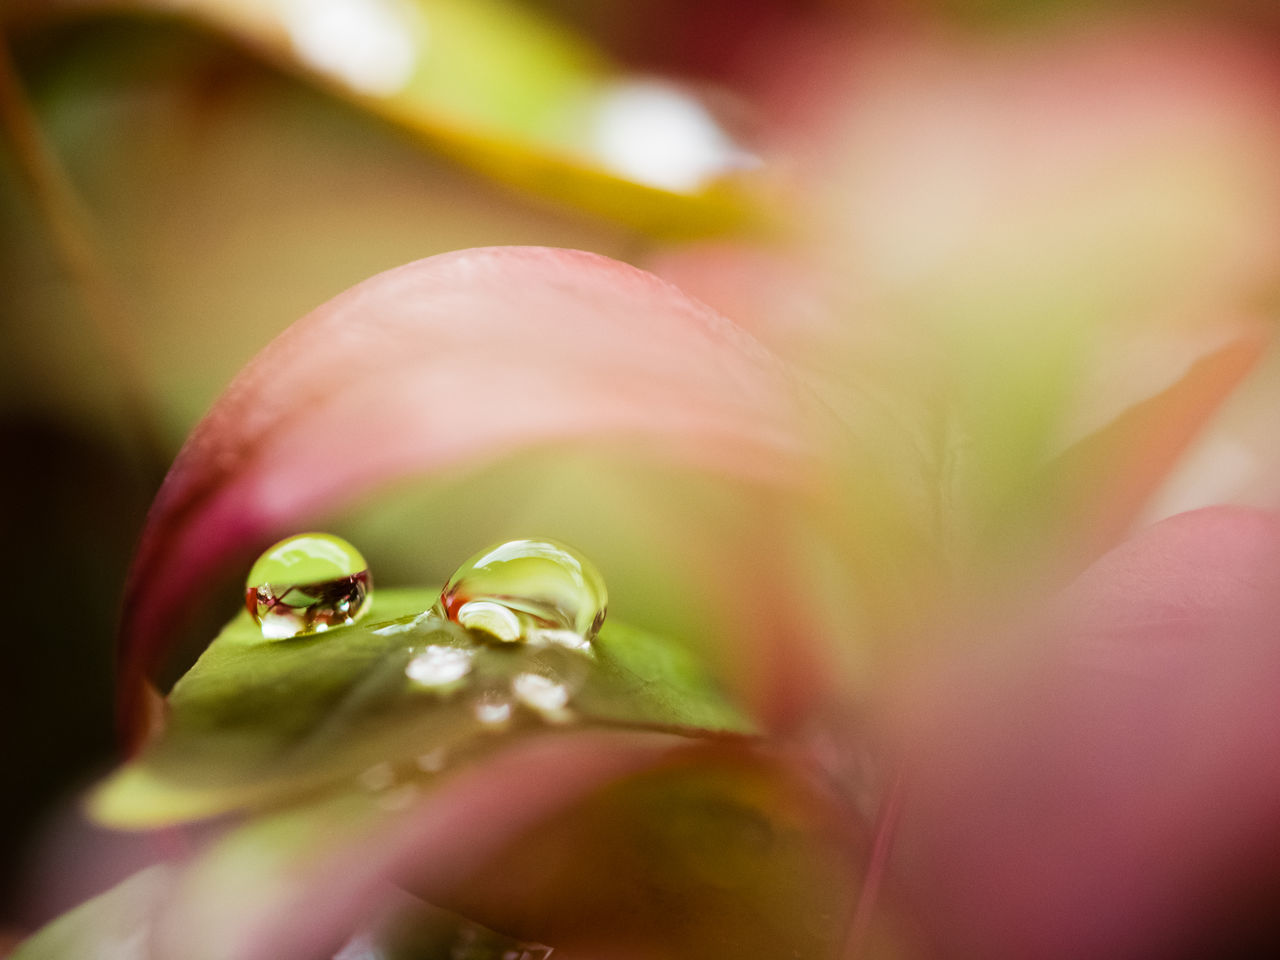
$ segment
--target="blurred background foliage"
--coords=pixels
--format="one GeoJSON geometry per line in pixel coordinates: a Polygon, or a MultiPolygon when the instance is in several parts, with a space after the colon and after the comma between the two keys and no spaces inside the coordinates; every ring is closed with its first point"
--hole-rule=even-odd
{"type": "MultiPolygon", "coordinates": [[[[20,868],[25,843],[52,802],[102,769],[110,754],[111,649],[119,592],[142,514],[171,455],[235,371],[290,322],[343,289],[393,265],[461,247],[525,243],[580,248],[639,263],[675,243],[728,236],[759,241],[787,234],[795,187],[760,82],[776,51],[812,34],[899,22],[945,29],[1020,30],[1050,19],[1115,15],[1119,9],[1214,15],[1268,38],[1280,37],[1280,12],[1267,0],[1103,3],[1027,0],[746,0],[695,4],[672,0],[12,0],[1,14],[9,66],[0,64],[5,135],[0,138],[0,289],[5,332],[0,420],[9,467],[4,473],[6,576],[13,597],[1,662],[7,682],[0,718],[10,788],[0,799],[0,864],[20,868]]],[[[666,588],[675,580],[696,584],[699,555],[682,556],[678,531],[693,520],[729,531],[740,505],[679,478],[637,475],[628,464],[532,455],[500,468],[454,477],[426,492],[412,490],[341,522],[387,583],[440,578],[482,542],[536,527],[584,547],[632,559],[609,573],[615,603],[648,606],[653,627],[677,633],[691,616],[687,598],[666,588]],[[450,518],[430,525],[428,559],[406,516],[450,518]]],[[[33,922],[12,895],[13,871],[3,876],[4,921],[33,922]]],[[[1247,396],[1234,409],[1239,431],[1258,430],[1247,396]]]]}

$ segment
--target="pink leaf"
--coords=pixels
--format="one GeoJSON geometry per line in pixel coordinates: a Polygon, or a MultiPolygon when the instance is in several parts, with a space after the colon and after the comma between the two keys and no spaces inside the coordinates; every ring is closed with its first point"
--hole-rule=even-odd
{"type": "Polygon", "coordinates": [[[895,704],[889,715],[908,730],[902,741],[910,759],[908,807],[900,836],[896,873],[948,955],[1038,958],[1163,956],[1195,944],[1194,937],[1227,932],[1209,927],[1255,894],[1253,879],[1280,866],[1275,840],[1280,796],[1280,627],[1280,516],[1235,508],[1213,508],[1168,519],[1101,559],[1062,598],[1055,620],[1013,631],[1018,642],[936,665],[910,695],[895,704]]]}
{"type": "Polygon", "coordinates": [[[188,955],[192,944],[214,944],[209,954],[241,960],[298,960],[332,953],[344,940],[379,913],[390,884],[404,880],[445,891],[466,880],[515,839],[584,796],[621,777],[655,766],[688,743],[665,734],[585,732],[535,737],[453,777],[403,813],[358,827],[339,819],[327,826],[322,818],[311,825],[314,847],[288,861],[285,871],[268,879],[244,876],[244,890],[203,884],[197,872],[180,887],[157,927],[161,956],[188,955]]]}
{"type": "Polygon", "coordinates": [[[781,365],[738,327],[649,274],[589,253],[539,248],[490,248],[437,256],[381,274],[333,299],[289,328],[244,369],[188,439],[152,508],[130,579],[120,641],[122,713],[126,729],[136,729],[140,686],[171,643],[182,615],[212,576],[274,538],[393,479],[489,461],[538,444],[581,440],[768,485],[803,485],[809,456],[803,445],[793,385],[781,365]]]}

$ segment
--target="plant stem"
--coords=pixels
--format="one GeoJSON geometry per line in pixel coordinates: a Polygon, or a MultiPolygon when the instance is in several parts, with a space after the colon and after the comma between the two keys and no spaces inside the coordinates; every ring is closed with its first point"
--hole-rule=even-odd
{"type": "Polygon", "coordinates": [[[123,295],[94,247],[90,216],[55,153],[42,132],[37,117],[28,100],[12,58],[7,38],[0,30],[0,129],[11,143],[17,163],[50,235],[57,256],[80,301],[92,335],[112,364],[128,436],[150,480],[159,478],[167,459],[145,381],[139,339],[128,318],[123,295]]]}

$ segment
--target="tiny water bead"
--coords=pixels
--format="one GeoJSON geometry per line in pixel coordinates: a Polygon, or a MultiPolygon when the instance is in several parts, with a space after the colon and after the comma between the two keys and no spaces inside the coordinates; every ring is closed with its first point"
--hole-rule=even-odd
{"type": "Polygon", "coordinates": [[[439,644],[428,646],[411,658],[405,668],[405,674],[415,683],[423,687],[434,688],[446,687],[460,681],[472,670],[474,651],[463,647],[439,644]]]}
{"type": "Polygon", "coordinates": [[[483,631],[499,640],[509,642],[527,640],[533,631],[567,631],[588,641],[596,635],[606,615],[607,593],[602,576],[591,562],[569,546],[550,540],[526,539],[511,541],[478,553],[455,571],[443,590],[438,606],[441,615],[471,629],[483,631]]]}
{"type": "Polygon", "coordinates": [[[367,563],[354,546],[339,538],[325,533],[307,533],[286,538],[267,549],[253,565],[246,582],[246,607],[267,640],[280,640],[316,633],[355,622],[367,608],[371,593],[371,580],[367,563]]]}
{"type": "Polygon", "coordinates": [[[513,705],[510,699],[504,694],[497,690],[488,690],[481,693],[475,700],[473,704],[473,712],[476,720],[484,726],[493,727],[504,726],[511,718],[513,705]]]}
{"type": "Polygon", "coordinates": [[[513,692],[522,703],[540,712],[555,713],[563,710],[569,701],[570,692],[567,686],[553,678],[540,673],[528,672],[519,675],[513,680],[512,687],[513,692]]]}

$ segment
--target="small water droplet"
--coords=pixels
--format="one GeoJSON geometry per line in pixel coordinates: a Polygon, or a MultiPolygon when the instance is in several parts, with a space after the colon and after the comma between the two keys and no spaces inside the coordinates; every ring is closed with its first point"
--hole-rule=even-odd
{"type": "Polygon", "coordinates": [[[508,542],[475,555],[457,570],[446,585],[437,606],[442,615],[464,625],[462,615],[476,621],[476,627],[506,640],[513,633],[512,622],[520,629],[511,640],[526,637],[533,630],[568,631],[588,641],[596,634],[605,617],[608,595],[600,573],[589,560],[571,548],[553,541],[528,539],[508,542]]]}
{"type": "Polygon", "coordinates": [[[360,774],[358,778],[361,785],[366,789],[372,791],[379,791],[387,789],[395,782],[395,770],[389,762],[382,762],[369,767],[360,774]]]}
{"type": "Polygon", "coordinates": [[[569,701],[570,693],[567,686],[553,678],[534,672],[527,672],[517,675],[512,683],[512,689],[518,699],[526,705],[541,712],[557,712],[563,710],[569,701]]]}
{"type": "Polygon", "coordinates": [[[476,700],[473,708],[476,719],[485,726],[496,727],[504,725],[510,720],[512,712],[512,704],[509,698],[502,694],[495,691],[487,691],[479,696],[476,700]]]}
{"type": "Polygon", "coordinates": [[[417,785],[411,783],[406,783],[391,789],[381,792],[377,799],[377,803],[379,807],[390,812],[396,812],[404,810],[411,806],[418,793],[417,785]]]}
{"type": "Polygon", "coordinates": [[[474,651],[463,647],[444,645],[430,645],[411,658],[405,667],[405,674],[415,683],[421,686],[435,688],[450,685],[462,679],[471,671],[474,651]]]}
{"type": "Polygon", "coordinates": [[[342,539],[324,533],[308,533],[287,538],[267,549],[253,565],[246,582],[246,606],[267,640],[281,640],[324,631],[353,623],[367,610],[371,593],[371,580],[366,561],[353,546],[342,539]]]}
{"type": "Polygon", "coordinates": [[[447,752],[442,746],[415,757],[415,764],[420,771],[427,773],[439,773],[445,768],[447,761],[447,752]]]}

